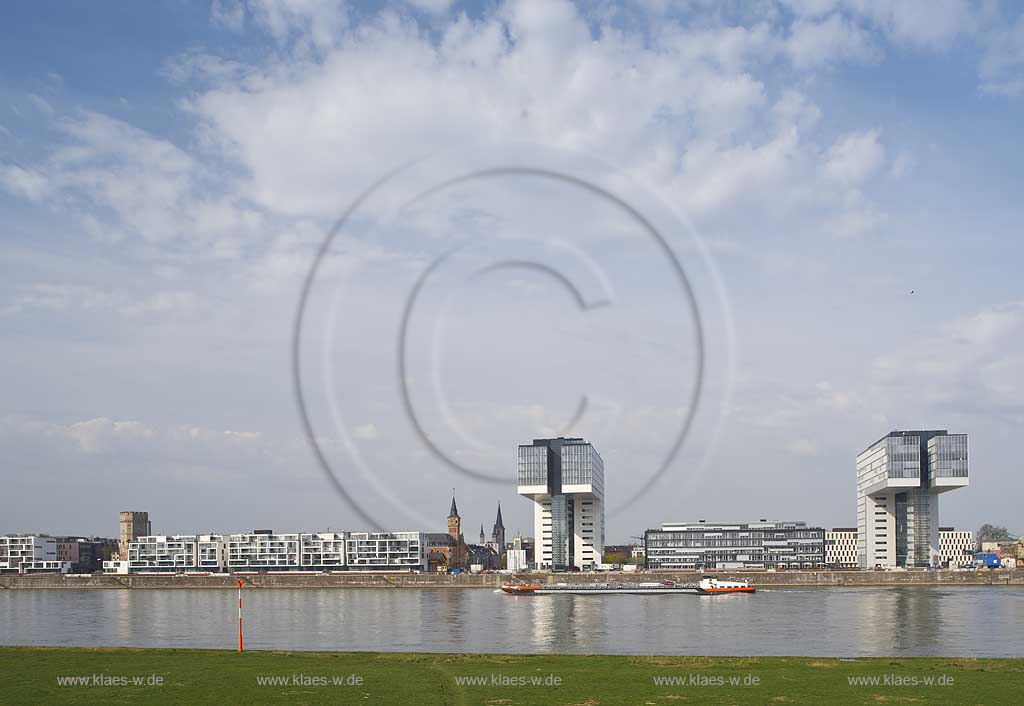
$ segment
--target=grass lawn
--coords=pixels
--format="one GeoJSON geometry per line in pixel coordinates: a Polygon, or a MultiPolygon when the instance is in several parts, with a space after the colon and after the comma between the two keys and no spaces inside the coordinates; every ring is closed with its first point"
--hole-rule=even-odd
{"type": "Polygon", "coordinates": [[[702,706],[731,705],[829,706],[893,704],[951,706],[1015,706],[1024,703],[1024,659],[881,658],[850,661],[820,658],[723,658],[542,655],[482,655],[282,652],[105,648],[0,648],[0,706],[80,704],[114,706],[121,704],[242,705],[282,704],[487,705],[568,706],[694,704],[702,706]],[[853,683],[864,678],[878,683],[853,683]]]}

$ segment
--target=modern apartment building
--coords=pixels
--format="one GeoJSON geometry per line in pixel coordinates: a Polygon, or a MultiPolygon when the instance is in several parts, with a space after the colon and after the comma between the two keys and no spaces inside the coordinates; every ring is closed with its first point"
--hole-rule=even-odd
{"type": "Polygon", "coordinates": [[[344,533],[330,532],[322,532],[320,533],[305,533],[300,535],[300,564],[304,567],[315,567],[319,570],[344,570],[347,564],[346,555],[346,538],[344,533]]]}
{"type": "Polygon", "coordinates": [[[58,558],[56,538],[42,535],[10,535],[0,537],[0,573],[70,573],[71,563],[67,561],[60,561],[58,558]]]}
{"type": "Polygon", "coordinates": [[[346,553],[348,570],[404,570],[427,571],[426,543],[420,532],[346,532],[346,553]]]}
{"type": "Polygon", "coordinates": [[[275,533],[271,530],[255,530],[251,533],[233,534],[226,536],[226,566],[231,571],[251,572],[268,571],[301,571],[299,540],[299,533],[275,533]]]}
{"type": "Polygon", "coordinates": [[[825,532],[825,563],[828,568],[859,568],[857,548],[857,540],[858,534],[857,527],[851,528],[835,528],[825,532]]]}
{"type": "Polygon", "coordinates": [[[602,458],[593,445],[581,438],[560,437],[552,439],[535,439],[532,444],[518,446],[518,493],[534,502],[535,562],[538,568],[561,570],[569,567],[590,568],[601,562],[605,536],[604,497],[604,466],[602,458]]]}
{"type": "Polygon", "coordinates": [[[290,533],[275,533],[270,530],[257,530],[250,533],[193,535],[147,536],[130,543],[126,561],[104,561],[104,570],[113,573],[256,572],[357,570],[418,570],[426,566],[421,534],[417,532],[379,533],[352,532],[290,533]]]}
{"type": "Polygon", "coordinates": [[[940,564],[938,495],[968,485],[968,447],[966,434],[950,434],[945,430],[918,430],[914,431],[892,431],[857,455],[858,565],[863,568],[930,567],[940,564]]]}
{"type": "Polygon", "coordinates": [[[197,535],[176,535],[172,536],[152,535],[140,537],[129,543],[126,557],[129,571],[135,571],[151,573],[159,572],[174,573],[197,570],[196,549],[197,535]]]}
{"type": "Polygon", "coordinates": [[[807,526],[805,522],[760,521],[741,523],[711,523],[701,520],[697,522],[663,524],[661,529],[647,529],[644,536],[645,562],[649,569],[683,569],[706,570],[716,569],[819,568],[825,564],[825,533],[823,528],[807,526]]]}
{"type": "Polygon", "coordinates": [[[138,511],[121,511],[119,515],[119,555],[121,560],[128,560],[129,543],[136,541],[141,537],[148,536],[152,534],[148,512],[138,511]]]}
{"type": "Polygon", "coordinates": [[[945,567],[955,568],[963,564],[973,564],[976,547],[973,531],[967,530],[957,530],[952,527],[939,527],[939,546],[940,564],[945,567]]]}

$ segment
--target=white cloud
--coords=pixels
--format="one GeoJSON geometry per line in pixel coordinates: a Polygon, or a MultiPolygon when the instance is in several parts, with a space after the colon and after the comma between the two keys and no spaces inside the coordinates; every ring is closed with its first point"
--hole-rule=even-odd
{"type": "Polygon", "coordinates": [[[107,290],[89,285],[41,282],[15,289],[7,304],[0,308],[0,313],[7,315],[30,314],[41,312],[59,312],[112,311],[126,317],[150,316],[174,312],[179,314],[194,310],[198,303],[197,295],[190,291],[156,291],[150,295],[131,296],[123,292],[107,290]]]}
{"type": "Polygon", "coordinates": [[[432,14],[440,15],[448,11],[453,4],[453,0],[407,0],[410,5],[416,8],[432,14]]]}
{"type": "Polygon", "coordinates": [[[786,51],[797,68],[807,68],[850,61],[865,63],[873,63],[881,60],[882,54],[872,41],[868,32],[840,14],[833,14],[822,20],[798,20],[793,23],[786,44],[786,51]]]}
{"type": "MultiPolygon", "coordinates": [[[[348,24],[347,3],[343,0],[247,0],[247,8],[255,23],[269,32],[279,44],[283,45],[294,42],[301,51],[324,50],[334,45],[341,37],[342,32],[348,24]]],[[[236,22],[237,10],[230,21],[236,22]]]]}
{"type": "Polygon", "coordinates": [[[39,201],[49,193],[50,183],[46,176],[32,169],[26,169],[17,165],[0,163],[0,186],[15,195],[33,201],[39,201]]]}
{"type": "Polygon", "coordinates": [[[245,8],[240,0],[213,0],[211,7],[211,20],[214,25],[239,32],[243,29],[245,20],[245,8]]]}
{"type": "Polygon", "coordinates": [[[894,42],[936,50],[947,49],[958,35],[970,33],[976,29],[979,18],[986,10],[966,0],[845,0],[845,4],[852,12],[862,16],[872,22],[894,42]]]}
{"type": "Polygon", "coordinates": [[[825,171],[832,178],[850,185],[860,185],[880,170],[885,160],[885,150],[879,139],[879,130],[868,131],[847,134],[840,137],[829,150],[825,171]]]}

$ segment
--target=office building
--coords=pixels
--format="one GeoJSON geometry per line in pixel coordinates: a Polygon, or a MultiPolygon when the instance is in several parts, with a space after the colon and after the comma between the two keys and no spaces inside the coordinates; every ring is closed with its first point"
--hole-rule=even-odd
{"type": "Polygon", "coordinates": [[[809,527],[803,522],[760,521],[743,523],[711,523],[701,520],[694,523],[664,523],[660,529],[648,529],[644,535],[645,565],[651,569],[686,569],[701,570],[724,569],[762,569],[773,568],[802,569],[823,567],[825,561],[824,542],[824,530],[819,527],[809,527]]]}
{"type": "Polygon", "coordinates": [[[856,526],[851,528],[835,528],[825,532],[825,565],[830,568],[858,568],[857,538],[858,534],[856,526]]]}
{"type": "Polygon", "coordinates": [[[534,502],[534,533],[537,543],[535,551],[536,567],[563,570],[569,567],[588,569],[601,562],[604,543],[604,467],[602,458],[593,445],[580,438],[559,437],[555,439],[535,439],[532,444],[518,446],[518,493],[534,502]]]}
{"type": "Polygon", "coordinates": [[[938,498],[940,494],[968,485],[968,447],[966,434],[950,434],[945,430],[919,430],[915,431],[892,431],[861,452],[857,458],[858,564],[863,568],[902,568],[938,566],[940,562],[938,498]]]}
{"type": "Polygon", "coordinates": [[[523,551],[527,568],[535,568],[536,564],[535,555],[535,545],[533,537],[514,536],[509,546],[509,550],[519,550],[523,551]]]}
{"type": "Polygon", "coordinates": [[[939,527],[939,547],[940,563],[943,567],[956,568],[962,565],[973,564],[976,547],[973,532],[969,530],[957,530],[952,527],[939,527]]]}
{"type": "Polygon", "coordinates": [[[118,540],[96,537],[91,538],[79,537],[57,537],[56,541],[57,545],[57,561],[70,563],[72,573],[90,573],[100,570],[103,562],[110,559],[118,550],[118,540]]]}

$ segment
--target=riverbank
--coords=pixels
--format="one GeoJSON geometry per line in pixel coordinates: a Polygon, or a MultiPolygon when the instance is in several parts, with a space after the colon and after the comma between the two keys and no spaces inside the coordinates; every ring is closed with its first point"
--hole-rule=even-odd
{"type": "MultiPolygon", "coordinates": [[[[202,576],[182,575],[70,575],[48,574],[24,575],[0,575],[0,590],[49,589],[142,589],[188,588],[235,589],[240,577],[247,588],[479,588],[494,589],[512,578],[506,574],[464,574],[372,573],[350,572],[330,574],[252,574],[241,576],[218,574],[202,576]]],[[[758,587],[913,586],[931,586],[1024,585],[1024,570],[950,571],[860,571],[710,572],[704,574],[696,572],[586,573],[562,574],[540,573],[517,575],[517,579],[532,583],[581,582],[672,581],[686,583],[699,581],[701,575],[713,575],[724,580],[748,582],[758,587]]]]}
{"type": "Polygon", "coordinates": [[[705,706],[755,704],[854,706],[900,702],[954,706],[1009,706],[1019,703],[1019,686],[1024,680],[1024,659],[881,658],[871,659],[650,657],[550,655],[496,655],[279,652],[237,652],[210,650],[39,648],[0,648],[0,694],[5,705],[177,704],[231,706],[235,704],[373,704],[431,706],[475,705],[538,706],[699,703],[705,706]]]}

